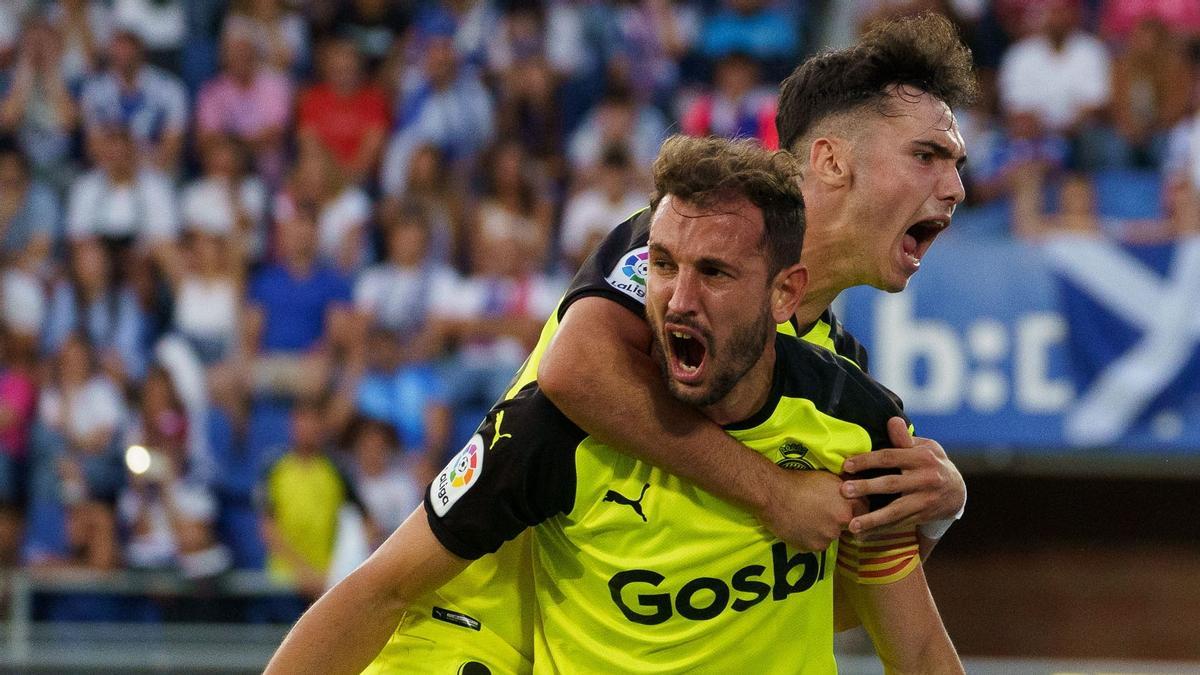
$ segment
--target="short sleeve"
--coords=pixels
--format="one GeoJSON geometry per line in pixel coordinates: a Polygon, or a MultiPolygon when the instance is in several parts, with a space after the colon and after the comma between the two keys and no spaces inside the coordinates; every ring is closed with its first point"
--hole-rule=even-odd
{"type": "Polygon", "coordinates": [[[594,295],[608,298],[620,304],[641,317],[644,313],[646,276],[648,272],[648,245],[650,212],[648,208],[638,212],[612,230],[581,266],[569,285],[558,310],[560,320],[571,303],[580,298],[594,295]]]}
{"type": "Polygon", "coordinates": [[[587,436],[548,401],[532,384],[512,398],[498,404],[487,416],[475,435],[435,478],[426,491],[424,502],[431,530],[445,548],[461,558],[475,559],[494,552],[523,531],[572,508],[575,489],[575,447],[587,436]]]}

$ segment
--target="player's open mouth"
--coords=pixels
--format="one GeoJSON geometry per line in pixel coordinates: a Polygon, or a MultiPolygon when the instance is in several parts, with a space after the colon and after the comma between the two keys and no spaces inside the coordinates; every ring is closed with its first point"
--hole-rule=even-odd
{"type": "Polygon", "coordinates": [[[905,260],[914,270],[919,267],[922,259],[935,239],[949,224],[949,218],[935,218],[920,221],[907,229],[902,239],[902,250],[905,260]]]}
{"type": "Polygon", "coordinates": [[[673,379],[685,384],[696,383],[702,376],[706,360],[707,350],[705,338],[697,331],[684,326],[671,326],[666,328],[670,368],[673,379]]]}

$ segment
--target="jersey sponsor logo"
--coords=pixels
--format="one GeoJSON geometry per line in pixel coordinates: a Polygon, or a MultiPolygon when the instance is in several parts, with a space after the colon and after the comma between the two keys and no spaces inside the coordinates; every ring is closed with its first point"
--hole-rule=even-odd
{"type": "Polygon", "coordinates": [[[690,621],[711,620],[726,611],[744,612],[768,599],[776,602],[785,600],[792,594],[807,591],[825,576],[825,552],[801,552],[789,556],[785,543],[777,542],[771,546],[771,573],[767,578],[768,568],[764,565],[749,565],[736,571],[729,581],[712,577],[699,577],[685,582],[673,596],[668,592],[648,592],[663,585],[667,578],[654,570],[637,569],[618,572],[608,582],[611,598],[627,620],[642,625],[657,625],[669,620],[676,614],[690,621]]]}
{"type": "Polygon", "coordinates": [[[808,448],[798,441],[790,440],[778,449],[782,457],[776,464],[784,469],[797,470],[811,470],[815,469],[814,465],[805,457],[809,452],[808,448]]]}
{"type": "Polygon", "coordinates": [[[437,620],[457,625],[477,631],[481,631],[481,623],[477,620],[467,615],[440,607],[434,606],[432,609],[432,617],[437,620]]]}
{"type": "Polygon", "coordinates": [[[646,296],[646,280],[648,276],[648,247],[644,246],[629,252],[616,264],[606,280],[613,287],[639,302],[644,303],[646,296]]]}
{"type": "Polygon", "coordinates": [[[640,497],[636,500],[631,499],[613,490],[608,490],[602,500],[604,502],[612,502],[629,506],[644,522],[648,522],[643,510],[641,504],[650,485],[648,482],[642,487],[640,497]]]}
{"type": "Polygon", "coordinates": [[[475,434],[464,448],[456,455],[439,475],[430,487],[431,499],[436,514],[440,517],[445,516],[448,511],[477,481],[481,473],[484,459],[484,448],[483,439],[480,434],[475,434]]]}

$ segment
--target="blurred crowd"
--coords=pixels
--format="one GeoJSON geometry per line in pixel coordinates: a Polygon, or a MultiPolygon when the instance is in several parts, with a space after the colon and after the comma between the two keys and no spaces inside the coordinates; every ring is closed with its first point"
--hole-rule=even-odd
{"type": "Polygon", "coordinates": [[[1200,3],[1159,0],[877,0],[793,2],[779,0],[10,0],[0,10],[0,565],[170,569],[201,578],[233,567],[269,569],[313,596],[325,586],[347,507],[360,515],[367,538],[377,544],[418,502],[421,490],[514,376],[575,268],[609,229],[648,202],[648,170],[661,141],[671,132],[756,137],[773,148],[776,85],[806,54],[850,42],[876,20],[931,9],[951,16],[976,54],[984,94],[976,106],[958,112],[968,146],[968,205],[957,229],[988,231],[988,209],[1002,209],[1004,232],[1033,237],[1057,227],[1149,241],[1200,231],[1194,203],[1200,186],[1200,3]],[[1096,180],[1142,187],[1125,198],[1153,216],[1115,221],[1096,209],[1096,180]]]}

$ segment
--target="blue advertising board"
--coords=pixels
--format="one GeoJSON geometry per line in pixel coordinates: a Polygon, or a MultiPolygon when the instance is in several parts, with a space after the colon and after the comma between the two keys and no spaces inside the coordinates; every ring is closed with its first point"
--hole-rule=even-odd
{"type": "Polygon", "coordinates": [[[888,294],[868,288],[854,288],[839,299],[838,317],[870,349],[872,375],[901,395],[920,433],[957,449],[1011,448],[1018,450],[1108,448],[1133,453],[1200,453],[1200,238],[1175,244],[1131,247],[1093,237],[1065,235],[1032,244],[1004,238],[974,239],[952,236],[934,246],[904,293],[888,294]]]}

